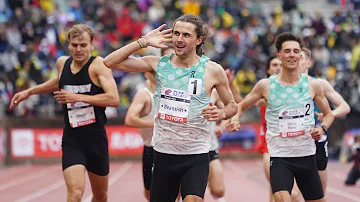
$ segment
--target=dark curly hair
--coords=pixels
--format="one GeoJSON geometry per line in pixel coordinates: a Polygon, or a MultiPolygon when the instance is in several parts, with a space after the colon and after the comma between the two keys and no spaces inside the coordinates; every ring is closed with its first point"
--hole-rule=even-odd
{"type": "Polygon", "coordinates": [[[278,35],[275,40],[275,46],[278,52],[280,52],[281,48],[282,48],[282,44],[288,41],[295,41],[299,43],[300,47],[301,50],[303,46],[303,42],[302,39],[298,36],[290,32],[285,32],[278,35]]]}

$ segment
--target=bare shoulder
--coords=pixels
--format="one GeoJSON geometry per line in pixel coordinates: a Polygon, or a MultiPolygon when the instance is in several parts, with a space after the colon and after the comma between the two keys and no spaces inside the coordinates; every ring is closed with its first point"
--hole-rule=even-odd
{"type": "Polygon", "coordinates": [[[57,59],[56,64],[57,68],[60,73],[66,61],[70,56],[61,56],[57,59]]]}
{"type": "Polygon", "coordinates": [[[107,72],[111,72],[111,69],[108,68],[104,65],[103,61],[104,59],[100,56],[96,56],[92,63],[90,65],[90,69],[91,71],[95,71],[98,74],[106,73],[107,72]]]}
{"type": "Polygon", "coordinates": [[[316,78],[313,78],[309,76],[308,78],[309,84],[311,87],[319,87],[320,85],[320,80],[316,78]]]}
{"type": "Polygon", "coordinates": [[[262,79],[259,81],[258,82],[256,85],[260,87],[265,88],[269,86],[270,84],[270,80],[267,78],[263,78],[265,79],[262,79]]]}
{"type": "Polygon", "coordinates": [[[212,73],[217,74],[223,71],[224,71],[223,67],[219,64],[213,61],[209,60],[209,61],[206,65],[206,69],[210,70],[212,73]]]}
{"type": "Polygon", "coordinates": [[[141,89],[139,89],[136,93],[134,97],[134,100],[132,100],[138,102],[142,102],[144,103],[148,101],[150,101],[150,96],[148,92],[143,88],[141,89]]]}
{"type": "Polygon", "coordinates": [[[309,86],[312,90],[314,92],[317,94],[319,92],[323,90],[319,80],[318,79],[309,77],[309,86]]]}
{"type": "Polygon", "coordinates": [[[333,89],[332,85],[327,80],[322,78],[319,78],[317,79],[319,83],[324,90],[324,91],[327,90],[333,89]]]}

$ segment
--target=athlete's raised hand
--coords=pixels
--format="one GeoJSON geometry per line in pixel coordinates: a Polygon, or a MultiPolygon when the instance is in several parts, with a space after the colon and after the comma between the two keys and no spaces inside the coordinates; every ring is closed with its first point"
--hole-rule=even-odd
{"type": "Polygon", "coordinates": [[[219,109],[210,102],[208,107],[205,107],[202,111],[202,115],[204,115],[204,119],[205,118],[209,121],[217,121],[221,120],[225,118],[225,113],[223,109],[219,109]]]}
{"type": "Polygon", "coordinates": [[[167,24],[162,24],[157,28],[151,31],[144,36],[145,44],[148,46],[152,46],[158,48],[167,48],[168,46],[162,43],[173,41],[172,40],[172,29],[168,29],[162,30],[166,25],[167,24]]]}
{"type": "Polygon", "coordinates": [[[24,100],[28,99],[30,95],[30,94],[29,90],[25,90],[20,92],[19,92],[14,95],[12,99],[9,107],[11,108],[9,109],[15,109],[18,105],[18,104],[24,100]]]}
{"type": "Polygon", "coordinates": [[[61,104],[72,103],[74,103],[78,101],[78,95],[72,92],[68,91],[62,89],[61,91],[56,91],[54,92],[55,96],[54,97],[57,102],[61,104]]]}

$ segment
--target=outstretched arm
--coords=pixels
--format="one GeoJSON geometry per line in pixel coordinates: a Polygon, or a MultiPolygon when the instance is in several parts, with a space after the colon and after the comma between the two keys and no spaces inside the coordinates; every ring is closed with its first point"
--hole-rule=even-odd
{"type": "Polygon", "coordinates": [[[141,58],[128,57],[139,50],[144,47],[151,46],[158,48],[166,48],[167,46],[162,44],[162,43],[171,41],[172,34],[170,32],[173,30],[168,29],[161,31],[166,25],[164,24],[148,33],[142,38],[123,47],[113,52],[106,57],[105,56],[104,62],[105,66],[111,69],[117,69],[122,71],[133,72],[148,72],[156,70],[156,65],[161,57],[152,56],[140,57],[141,58]]]}
{"type": "Polygon", "coordinates": [[[229,131],[236,131],[239,129],[240,125],[239,126],[239,121],[244,111],[248,109],[257,103],[260,99],[264,98],[264,93],[266,88],[266,84],[268,84],[268,79],[265,79],[261,80],[257,83],[249,94],[245,97],[243,101],[238,104],[238,110],[237,114],[233,117],[232,116],[230,124],[227,127],[229,131]]]}
{"type": "Polygon", "coordinates": [[[27,99],[32,95],[50,93],[59,90],[59,77],[62,71],[64,63],[68,57],[66,56],[61,56],[56,62],[56,66],[58,71],[58,75],[55,77],[43,83],[15,94],[12,99],[10,105],[10,109],[12,109],[16,108],[19,103],[27,99]]]}

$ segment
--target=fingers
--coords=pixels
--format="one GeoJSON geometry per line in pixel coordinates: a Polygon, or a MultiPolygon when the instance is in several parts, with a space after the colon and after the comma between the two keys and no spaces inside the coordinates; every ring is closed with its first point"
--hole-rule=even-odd
{"type": "Polygon", "coordinates": [[[163,29],[166,25],[167,24],[163,24],[159,26],[156,30],[160,30],[159,31],[163,29]]]}
{"type": "Polygon", "coordinates": [[[167,29],[160,32],[160,33],[164,35],[164,36],[168,35],[172,36],[172,29],[167,29]]]}
{"type": "Polygon", "coordinates": [[[10,106],[9,105],[10,109],[12,109],[17,107],[17,106],[21,101],[19,97],[19,95],[15,94],[11,101],[10,106]]]}

